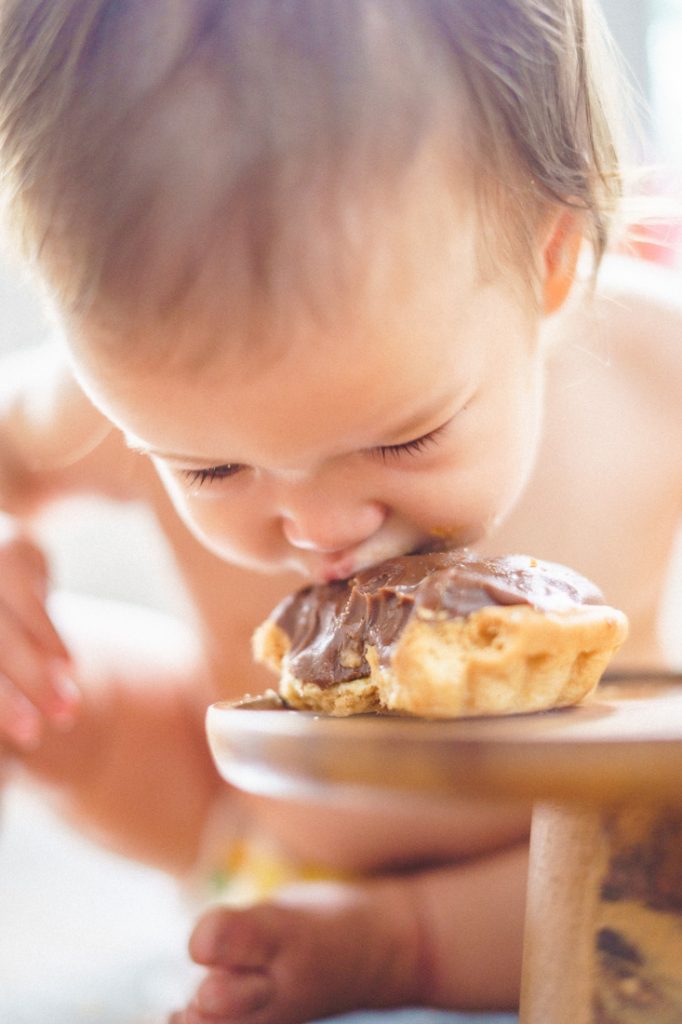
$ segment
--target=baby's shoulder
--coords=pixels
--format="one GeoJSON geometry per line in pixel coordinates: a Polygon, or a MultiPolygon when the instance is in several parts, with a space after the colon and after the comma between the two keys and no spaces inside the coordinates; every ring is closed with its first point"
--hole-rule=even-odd
{"type": "Polygon", "coordinates": [[[595,290],[579,288],[559,329],[561,340],[579,348],[583,357],[591,363],[601,380],[601,386],[615,386],[637,392],[641,400],[656,407],[662,416],[682,419],[682,273],[641,260],[612,254],[603,263],[595,290]]]}
{"type": "Polygon", "coordinates": [[[616,346],[621,360],[639,370],[645,370],[648,377],[659,379],[663,393],[667,389],[674,391],[677,406],[682,382],[682,272],[639,259],[613,255],[605,260],[594,297],[594,316],[606,339],[616,346]]]}

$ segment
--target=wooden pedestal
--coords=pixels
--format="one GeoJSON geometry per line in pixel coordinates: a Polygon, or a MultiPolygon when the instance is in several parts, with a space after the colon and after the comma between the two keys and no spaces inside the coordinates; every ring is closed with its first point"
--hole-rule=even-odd
{"type": "Polygon", "coordinates": [[[578,809],[548,804],[538,806],[534,812],[522,999],[521,1024],[680,1024],[682,1020],[682,809],[639,805],[608,809],[578,809]]]}
{"type": "Polygon", "coordinates": [[[602,683],[593,698],[577,707],[543,714],[445,722],[374,716],[334,719],[285,710],[276,696],[213,706],[208,713],[208,734],[214,759],[225,779],[244,790],[268,795],[357,802],[437,798],[446,814],[449,798],[516,800],[534,804],[521,1014],[521,1024],[682,1024],[682,675],[658,674],[602,683]]]}

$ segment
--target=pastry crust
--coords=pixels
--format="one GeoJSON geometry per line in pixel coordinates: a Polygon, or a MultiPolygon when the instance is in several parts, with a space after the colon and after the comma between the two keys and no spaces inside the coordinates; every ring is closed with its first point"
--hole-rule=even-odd
{"type": "Polygon", "coordinates": [[[561,611],[541,611],[527,605],[488,605],[464,617],[442,619],[423,608],[409,623],[396,644],[389,665],[381,665],[374,647],[365,648],[371,675],[326,687],[296,679],[288,667],[289,636],[275,623],[268,620],[255,632],[254,651],[256,658],[280,674],[280,694],[289,706],[340,716],[372,711],[400,712],[425,717],[449,717],[512,714],[543,710],[577,703],[594,690],[609,660],[627,636],[627,618],[622,612],[605,605],[580,605],[561,611]]]}

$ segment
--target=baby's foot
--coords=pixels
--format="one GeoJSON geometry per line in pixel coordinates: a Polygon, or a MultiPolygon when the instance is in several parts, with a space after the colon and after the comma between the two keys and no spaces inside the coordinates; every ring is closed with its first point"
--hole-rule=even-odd
{"type": "Polygon", "coordinates": [[[423,984],[419,929],[405,886],[384,880],[361,885],[323,883],[292,887],[272,902],[243,910],[220,908],[209,911],[199,922],[189,943],[193,960],[210,968],[189,1007],[171,1017],[171,1024],[300,1024],[322,1017],[356,1009],[418,1004],[423,984]]]}

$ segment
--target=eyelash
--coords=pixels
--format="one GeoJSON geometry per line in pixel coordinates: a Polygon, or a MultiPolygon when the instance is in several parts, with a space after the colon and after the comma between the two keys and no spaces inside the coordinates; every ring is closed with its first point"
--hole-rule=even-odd
{"type": "MultiPolygon", "coordinates": [[[[378,446],[368,450],[369,454],[377,457],[385,462],[390,458],[394,459],[406,454],[413,456],[422,452],[432,444],[438,444],[439,436],[446,424],[427,434],[402,444],[378,446]]],[[[212,483],[219,480],[227,479],[236,475],[246,467],[240,464],[224,464],[203,469],[183,470],[182,475],[189,486],[201,486],[205,483],[212,483]]]]}
{"type": "Polygon", "coordinates": [[[197,486],[201,487],[204,483],[212,483],[218,480],[226,479],[236,475],[246,467],[239,464],[224,464],[226,465],[215,466],[204,469],[183,470],[182,475],[189,486],[197,486]]]}
{"type": "Polygon", "coordinates": [[[398,458],[405,453],[413,456],[420,453],[433,444],[438,444],[438,438],[443,426],[428,434],[402,444],[379,446],[370,450],[370,454],[374,454],[385,462],[388,458],[398,458]]]}

